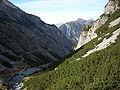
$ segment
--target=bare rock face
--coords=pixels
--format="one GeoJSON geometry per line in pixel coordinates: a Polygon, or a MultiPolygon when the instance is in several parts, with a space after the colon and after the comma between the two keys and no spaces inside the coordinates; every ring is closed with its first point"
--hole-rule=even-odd
{"type": "Polygon", "coordinates": [[[116,10],[120,9],[119,1],[120,2],[119,0],[110,0],[105,7],[104,14],[101,15],[100,18],[96,20],[96,21],[91,28],[87,31],[83,31],[80,33],[80,37],[76,48],[74,49],[79,49],[79,48],[93,39],[97,37],[97,34],[95,33],[96,29],[97,29],[104,24],[105,24],[105,23],[108,19],[109,15],[113,14],[116,10]]]}
{"type": "Polygon", "coordinates": [[[118,0],[110,0],[108,4],[107,2],[107,4],[104,11],[105,14],[111,14],[115,12],[116,10],[120,9],[120,4],[119,6],[120,1],[118,0]]]}
{"type": "MultiPolygon", "coordinates": [[[[47,24],[40,19],[39,17],[29,14],[26,13],[14,5],[10,2],[6,0],[0,0],[0,58],[3,62],[5,60],[7,62],[10,64],[14,64],[19,61],[24,62],[30,65],[34,66],[37,64],[42,64],[56,61],[61,58],[71,53],[71,48],[73,44],[73,43],[66,38],[62,33],[55,25],[51,25],[47,24]],[[5,59],[3,60],[3,57],[7,59],[5,59]]],[[[4,66],[4,65],[2,66],[3,68],[4,66]]],[[[1,61],[0,64],[1,65],[1,61]]]]}
{"type": "Polygon", "coordinates": [[[59,28],[65,36],[75,44],[79,43],[78,42],[79,36],[80,36],[80,32],[83,28],[84,27],[87,25],[95,23],[94,22],[94,20],[93,19],[85,20],[80,18],[75,21],[68,22],[64,24],[62,24],[59,28]]]}

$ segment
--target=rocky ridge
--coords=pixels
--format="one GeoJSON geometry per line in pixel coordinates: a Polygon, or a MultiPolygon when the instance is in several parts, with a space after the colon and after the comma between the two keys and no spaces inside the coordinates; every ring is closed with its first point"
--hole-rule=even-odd
{"type": "Polygon", "coordinates": [[[100,19],[97,19],[93,26],[88,30],[90,31],[83,31],[85,30],[81,31],[78,43],[76,49],[76,50],[79,49],[79,48],[93,39],[97,37],[97,34],[95,32],[98,28],[104,24],[106,24],[104,23],[108,20],[109,16],[113,14],[116,10],[120,9],[119,1],[117,0],[110,0],[108,4],[107,2],[107,6],[106,4],[104,11],[104,15],[103,13],[99,18],[100,19]]]}
{"type": "Polygon", "coordinates": [[[84,27],[87,25],[95,23],[94,22],[94,20],[93,19],[85,20],[80,18],[75,21],[68,22],[64,24],[62,24],[59,28],[65,36],[75,44],[79,43],[78,42],[78,39],[80,35],[80,32],[83,28],[84,27]]]}

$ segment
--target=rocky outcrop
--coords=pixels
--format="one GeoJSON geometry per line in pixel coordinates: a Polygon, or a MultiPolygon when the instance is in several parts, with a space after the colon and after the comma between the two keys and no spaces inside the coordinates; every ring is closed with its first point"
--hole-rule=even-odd
{"type": "Polygon", "coordinates": [[[120,9],[120,4],[119,6],[120,2],[119,0],[109,0],[109,4],[108,2],[107,5],[105,7],[104,13],[107,14],[111,14],[115,12],[116,10],[120,9]]]}
{"type": "Polygon", "coordinates": [[[99,51],[106,48],[112,44],[113,43],[115,43],[115,39],[116,40],[118,35],[120,35],[120,28],[118,29],[112,33],[113,35],[109,38],[108,39],[104,38],[104,40],[93,49],[87,52],[88,53],[81,57],[85,57],[91,54],[96,51],[99,51]]]}
{"type": "Polygon", "coordinates": [[[97,37],[97,34],[95,32],[98,28],[104,24],[106,24],[104,23],[108,20],[109,16],[113,14],[116,10],[120,9],[120,5],[117,3],[120,2],[119,0],[110,0],[108,4],[107,2],[107,5],[105,7],[104,14],[101,15],[99,19],[97,19],[95,23],[93,25],[88,31],[84,31],[84,29],[80,34],[80,36],[79,41],[76,48],[75,47],[76,50],[79,49],[79,48],[93,39],[97,37]]]}
{"type": "Polygon", "coordinates": [[[120,17],[110,23],[109,27],[112,27],[120,23],[120,17]]]}
{"type": "Polygon", "coordinates": [[[63,34],[55,25],[51,25],[47,24],[40,19],[39,17],[26,13],[19,8],[17,7],[7,0],[0,0],[0,61],[0,70],[4,69],[1,67],[8,68],[14,68],[10,65],[14,65],[17,62],[23,62],[31,66],[35,66],[41,64],[52,62],[56,61],[65,56],[71,53],[71,48],[73,44],[71,41],[66,38],[63,34]],[[5,66],[7,63],[8,67],[6,66],[5,66]],[[5,62],[6,64],[4,64],[5,62]]]}
{"type": "Polygon", "coordinates": [[[84,20],[80,18],[75,21],[68,22],[60,26],[59,28],[65,36],[75,44],[79,43],[78,42],[78,40],[80,33],[80,32],[83,28],[83,27],[87,25],[95,23],[94,22],[94,20],[92,19],[88,20],[84,20]]]}

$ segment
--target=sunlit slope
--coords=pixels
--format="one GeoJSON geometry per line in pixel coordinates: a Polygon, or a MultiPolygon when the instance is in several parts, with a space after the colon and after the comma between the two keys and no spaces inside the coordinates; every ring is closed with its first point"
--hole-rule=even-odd
{"type": "Polygon", "coordinates": [[[57,70],[50,71],[47,73],[45,73],[29,80],[25,82],[24,81],[24,86],[27,87],[27,90],[120,90],[120,34],[115,41],[115,43],[111,43],[108,47],[99,51],[97,51],[93,53],[88,56],[83,58],[82,56],[86,54],[86,52],[92,49],[104,40],[104,38],[109,38],[111,37],[113,32],[120,28],[120,23],[112,27],[108,27],[110,22],[111,22],[120,17],[120,10],[117,10],[116,12],[111,15],[106,23],[96,30],[98,37],[94,39],[79,49],[79,51],[74,54],[69,58],[65,58],[67,59],[61,64],[57,67],[57,70]]]}

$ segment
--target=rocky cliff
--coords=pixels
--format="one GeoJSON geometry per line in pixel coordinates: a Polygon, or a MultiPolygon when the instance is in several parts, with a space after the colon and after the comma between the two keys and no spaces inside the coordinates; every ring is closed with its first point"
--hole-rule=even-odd
{"type": "Polygon", "coordinates": [[[75,21],[68,22],[60,26],[59,28],[65,36],[75,44],[79,43],[78,42],[78,40],[80,33],[80,32],[83,28],[83,27],[87,25],[95,23],[94,22],[94,20],[93,19],[85,20],[80,18],[75,21]]]}
{"type": "Polygon", "coordinates": [[[22,69],[23,68],[28,68],[25,66],[34,66],[46,63],[48,63],[56,61],[61,58],[71,53],[72,42],[67,39],[62,33],[55,25],[51,25],[47,24],[44,22],[38,17],[27,13],[23,11],[19,8],[14,5],[10,2],[6,0],[0,0],[0,73],[5,72],[9,69],[19,70],[16,66],[21,66],[18,68],[22,69]]]}
{"type": "Polygon", "coordinates": [[[100,19],[97,19],[93,26],[88,30],[90,31],[83,31],[85,30],[81,31],[78,43],[76,49],[80,49],[79,48],[93,39],[97,37],[97,34],[95,32],[98,28],[104,24],[105,24],[105,23],[108,19],[116,10],[120,9],[120,1],[118,0],[109,0],[109,1],[105,7],[104,12],[99,18],[100,19]]]}

